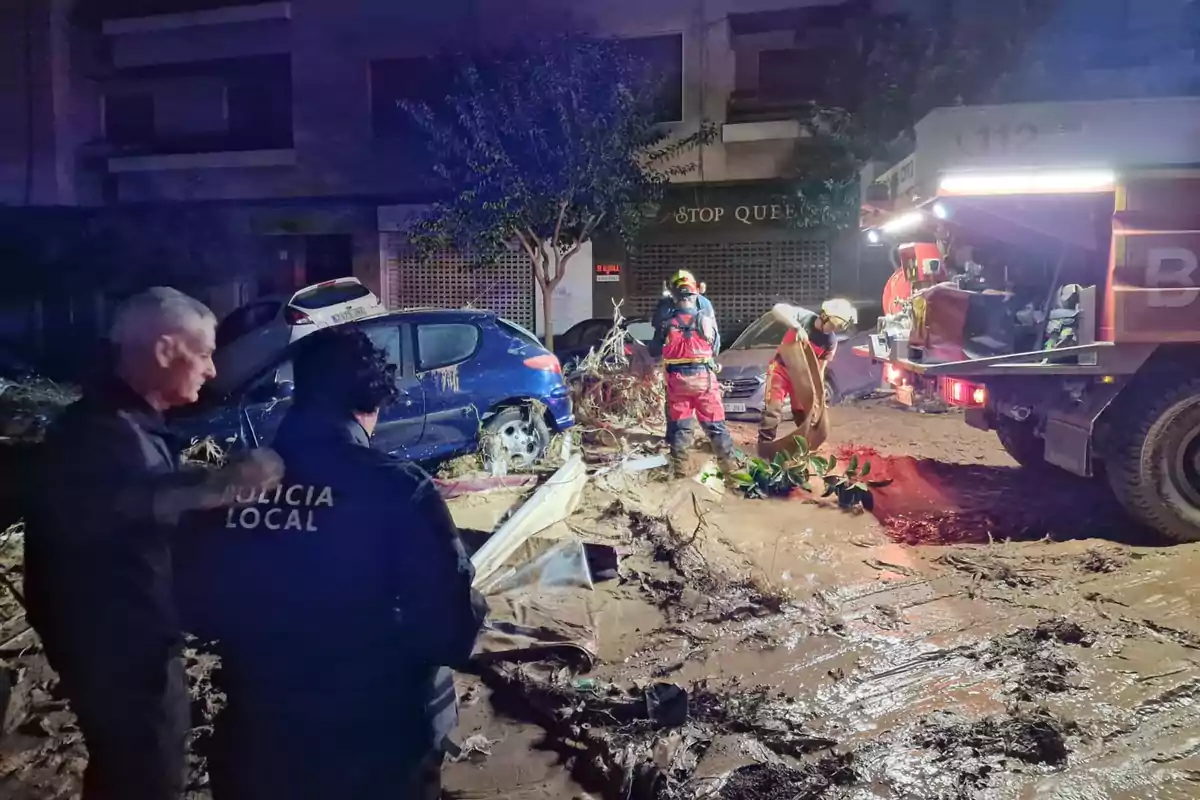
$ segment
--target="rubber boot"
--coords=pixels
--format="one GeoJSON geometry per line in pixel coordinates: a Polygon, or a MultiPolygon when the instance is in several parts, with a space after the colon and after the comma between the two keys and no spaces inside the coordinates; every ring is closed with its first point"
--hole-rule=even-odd
{"type": "Polygon", "coordinates": [[[687,453],[675,453],[673,452],[670,457],[670,465],[673,478],[681,479],[689,476],[689,459],[687,453]]]}

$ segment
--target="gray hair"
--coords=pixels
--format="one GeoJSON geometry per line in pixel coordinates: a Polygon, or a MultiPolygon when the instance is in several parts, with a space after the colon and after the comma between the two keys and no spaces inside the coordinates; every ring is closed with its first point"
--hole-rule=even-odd
{"type": "Polygon", "coordinates": [[[121,350],[144,345],[163,335],[191,329],[201,324],[216,324],[216,317],[208,307],[199,301],[175,289],[168,287],[153,287],[129,298],[117,309],[110,333],[110,340],[121,350]]]}

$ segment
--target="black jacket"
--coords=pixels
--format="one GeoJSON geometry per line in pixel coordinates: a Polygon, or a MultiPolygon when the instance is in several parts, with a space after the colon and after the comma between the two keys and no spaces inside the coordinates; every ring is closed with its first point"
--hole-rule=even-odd
{"type": "Polygon", "coordinates": [[[181,640],[172,592],[172,521],[155,518],[154,497],[158,490],[197,479],[177,471],[178,457],[161,417],[123,383],[110,378],[91,388],[53,423],[35,461],[27,510],[25,581],[29,619],[44,641],[52,664],[62,672],[65,665],[78,670],[103,659],[110,664],[168,656],[181,640]]]}
{"type": "Polygon", "coordinates": [[[484,600],[471,587],[474,574],[446,505],[429,476],[419,468],[372,449],[360,424],[298,407],[285,418],[272,444],[286,465],[282,487],[243,506],[206,517],[180,553],[180,590],[188,630],[217,641],[233,724],[257,728],[243,739],[280,742],[280,753],[256,753],[239,743],[236,757],[262,773],[289,762],[286,741],[297,741],[290,756],[293,774],[304,732],[290,729],[290,720],[319,720],[323,734],[336,742],[336,730],[354,730],[355,758],[364,758],[362,731],[378,731],[379,747],[393,763],[429,752],[458,721],[448,669],[468,662],[487,609],[484,600]]]}

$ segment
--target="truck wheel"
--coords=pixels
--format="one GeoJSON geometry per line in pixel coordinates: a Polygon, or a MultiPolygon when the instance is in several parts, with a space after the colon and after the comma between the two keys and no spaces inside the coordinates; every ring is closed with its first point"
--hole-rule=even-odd
{"type": "Polygon", "coordinates": [[[842,402],[843,398],[833,375],[827,371],[824,380],[824,386],[825,402],[827,406],[836,405],[842,402]]]}
{"type": "Polygon", "coordinates": [[[999,417],[995,423],[995,429],[1002,447],[1021,467],[1032,468],[1047,465],[1044,459],[1045,451],[1044,440],[1036,434],[1036,426],[1032,421],[1020,422],[1007,417],[999,417]]]}
{"type": "Polygon", "coordinates": [[[1115,411],[1122,416],[1112,424],[1114,447],[1105,460],[1109,483],[1117,498],[1133,517],[1176,542],[1200,542],[1200,377],[1174,387],[1152,385],[1132,396],[1115,411]]]}

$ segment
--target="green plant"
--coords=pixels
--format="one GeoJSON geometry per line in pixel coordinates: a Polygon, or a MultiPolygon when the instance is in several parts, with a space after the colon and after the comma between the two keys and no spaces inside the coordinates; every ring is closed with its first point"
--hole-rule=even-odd
{"type": "Polygon", "coordinates": [[[857,455],[851,455],[846,468],[841,474],[828,474],[836,465],[836,457],[831,457],[829,466],[822,478],[825,483],[823,497],[836,496],[839,507],[849,510],[860,506],[869,511],[873,509],[874,501],[871,491],[871,484],[866,479],[871,471],[871,464],[867,461],[860,461],[857,455]]]}
{"type": "Polygon", "coordinates": [[[760,498],[784,496],[789,495],[794,489],[799,488],[811,491],[810,481],[811,473],[804,465],[790,463],[786,454],[780,453],[771,461],[755,457],[749,458],[745,471],[734,473],[730,476],[735,485],[749,498],[760,498]]]}
{"type": "Polygon", "coordinates": [[[760,458],[749,458],[745,470],[730,474],[729,479],[747,498],[756,499],[786,496],[798,488],[812,493],[812,482],[817,479],[824,483],[823,497],[836,496],[840,508],[848,510],[860,507],[870,511],[874,505],[871,488],[886,483],[867,480],[871,470],[870,462],[852,456],[843,472],[837,473],[838,460],[835,456],[823,457],[811,450],[803,437],[797,436],[794,440],[794,454],[779,453],[770,461],[760,458]]]}

